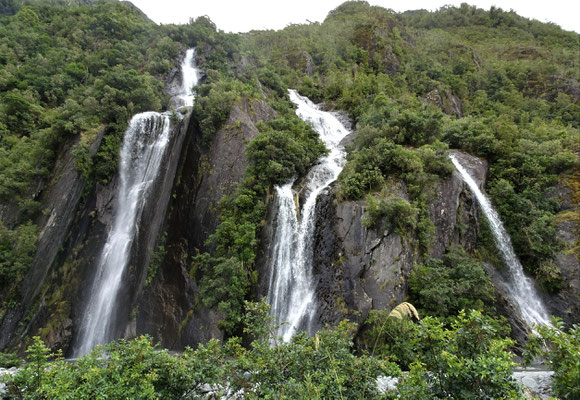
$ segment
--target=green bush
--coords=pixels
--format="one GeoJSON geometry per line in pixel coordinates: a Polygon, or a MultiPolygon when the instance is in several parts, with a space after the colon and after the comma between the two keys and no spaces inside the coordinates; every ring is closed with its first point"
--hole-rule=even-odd
{"type": "Polygon", "coordinates": [[[417,354],[414,349],[413,341],[414,333],[416,328],[415,323],[407,319],[401,319],[390,317],[388,310],[371,310],[365,324],[368,329],[364,330],[364,336],[363,338],[365,346],[373,355],[385,357],[396,363],[403,369],[408,369],[413,363],[417,361],[417,354]]]}
{"type": "MultiPolygon", "coordinates": [[[[25,224],[19,225],[15,230],[9,230],[0,221],[0,290],[13,286],[19,282],[22,278],[32,262],[36,251],[36,245],[39,231],[37,226],[29,222],[25,224]]],[[[0,299],[4,300],[1,295],[0,299]]]]}
{"type": "Polygon", "coordinates": [[[415,229],[417,222],[417,209],[411,205],[408,201],[397,198],[385,201],[383,200],[377,201],[374,197],[369,195],[367,198],[367,205],[362,223],[366,228],[376,228],[385,224],[388,228],[393,229],[400,235],[407,235],[415,229]]]}
{"type": "Polygon", "coordinates": [[[245,332],[252,341],[247,348],[241,346],[240,338],[233,338],[222,344],[215,340],[200,345],[195,349],[187,348],[181,355],[173,356],[165,350],[156,350],[148,337],[141,337],[128,341],[122,340],[99,348],[73,362],[64,361],[56,354],[51,354],[39,338],[35,338],[28,350],[29,358],[15,377],[7,377],[16,396],[21,399],[74,400],[103,398],[160,399],[196,398],[207,395],[202,389],[202,385],[210,385],[218,395],[242,390],[245,398],[253,399],[272,398],[357,398],[380,399],[375,379],[380,375],[398,376],[401,372],[395,365],[378,358],[354,354],[352,338],[354,325],[343,322],[334,330],[322,330],[314,338],[301,334],[286,343],[275,336],[277,328],[269,316],[268,306],[263,303],[246,303],[245,332]],[[48,361],[56,356],[56,361],[48,361]]]}
{"type": "Polygon", "coordinates": [[[483,399],[496,398],[517,399],[521,398],[521,389],[512,376],[511,370],[515,366],[508,348],[514,343],[509,339],[502,339],[498,333],[497,324],[494,320],[476,311],[465,312],[461,310],[448,328],[436,318],[426,317],[418,324],[406,323],[394,323],[390,321],[375,321],[391,326],[398,324],[403,328],[403,338],[407,341],[403,348],[403,353],[393,344],[398,338],[386,338],[390,343],[383,347],[385,356],[389,355],[388,351],[396,350],[395,355],[401,359],[400,353],[406,355],[405,362],[415,359],[410,365],[410,373],[403,377],[397,388],[397,393],[392,393],[388,398],[425,400],[442,398],[483,399]]]}
{"type": "Polygon", "coordinates": [[[540,357],[554,372],[554,380],[553,387],[554,393],[560,396],[564,399],[576,399],[580,397],[580,326],[574,324],[570,329],[566,329],[564,324],[561,319],[554,318],[551,325],[536,326],[536,333],[531,335],[525,349],[525,360],[530,364],[536,357],[540,357]]]}
{"type": "Polygon", "coordinates": [[[495,292],[490,280],[484,269],[483,263],[472,258],[461,249],[456,249],[444,255],[442,259],[427,258],[423,264],[415,265],[409,277],[408,285],[410,300],[421,312],[432,316],[445,317],[455,314],[463,309],[472,309],[494,311],[491,305],[495,298],[495,292]]]}
{"type": "Polygon", "coordinates": [[[17,367],[21,366],[22,362],[20,358],[16,353],[6,352],[0,352],[0,368],[8,368],[17,367]]]}
{"type": "Polygon", "coordinates": [[[257,95],[256,90],[252,87],[243,83],[238,80],[228,78],[219,72],[212,70],[206,72],[208,77],[207,81],[202,84],[195,87],[196,99],[193,109],[193,112],[198,122],[204,138],[206,146],[215,133],[219,130],[229,117],[230,110],[235,102],[241,99],[242,96],[249,97],[253,97],[257,95]]]}
{"type": "Polygon", "coordinates": [[[308,170],[326,150],[315,131],[307,124],[294,115],[289,115],[275,119],[259,125],[260,133],[247,147],[247,156],[251,163],[251,173],[258,177],[266,188],[276,184],[281,184],[305,175],[308,170]]]}

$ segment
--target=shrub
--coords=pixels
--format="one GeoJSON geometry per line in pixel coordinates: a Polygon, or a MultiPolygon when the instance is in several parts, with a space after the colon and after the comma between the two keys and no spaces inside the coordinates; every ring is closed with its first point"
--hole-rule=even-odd
{"type": "Polygon", "coordinates": [[[101,347],[73,362],[67,362],[60,359],[50,362],[52,355],[38,337],[28,349],[29,360],[14,377],[8,377],[14,396],[26,400],[40,399],[79,400],[102,398],[160,399],[199,398],[207,396],[208,384],[216,396],[240,392],[248,399],[277,398],[357,398],[380,399],[375,379],[380,375],[399,376],[401,371],[395,365],[378,358],[354,354],[352,336],[355,330],[352,323],[343,322],[334,330],[322,330],[313,338],[299,333],[287,344],[276,337],[277,327],[269,316],[268,306],[263,303],[246,303],[245,332],[250,341],[249,347],[242,347],[240,338],[233,338],[222,344],[215,339],[194,349],[188,348],[181,355],[172,356],[165,350],[156,350],[148,336],[127,341],[123,340],[101,347]]]}
{"type": "Polygon", "coordinates": [[[554,379],[553,388],[555,393],[565,399],[576,399],[580,398],[580,326],[575,324],[567,331],[562,319],[554,318],[551,325],[536,326],[536,333],[531,335],[525,349],[525,359],[528,364],[532,362],[534,358],[538,356],[546,362],[550,369],[554,371],[554,379]]]}
{"type": "MultiPolygon", "coordinates": [[[[406,353],[416,356],[409,373],[404,376],[397,388],[397,394],[392,394],[391,398],[427,400],[441,398],[477,399],[501,398],[512,399],[521,399],[521,392],[518,384],[512,377],[511,369],[516,365],[511,359],[512,355],[506,350],[514,343],[509,339],[503,339],[499,336],[496,322],[478,311],[461,311],[448,328],[438,319],[427,316],[409,332],[406,326],[404,339],[408,342],[406,353]]],[[[392,347],[384,347],[388,350],[392,347]]]]}
{"type": "Polygon", "coordinates": [[[455,314],[463,309],[493,310],[490,306],[494,299],[494,289],[482,263],[470,257],[461,249],[456,249],[444,255],[442,259],[427,258],[423,264],[415,265],[408,280],[410,301],[418,307],[424,313],[434,316],[446,317],[455,314]]]}
{"type": "Polygon", "coordinates": [[[416,226],[417,220],[417,209],[405,200],[396,198],[385,201],[383,200],[377,201],[374,197],[369,195],[367,198],[367,205],[362,223],[366,228],[376,228],[384,223],[387,227],[395,230],[398,234],[403,235],[408,234],[413,231],[416,226]]]}

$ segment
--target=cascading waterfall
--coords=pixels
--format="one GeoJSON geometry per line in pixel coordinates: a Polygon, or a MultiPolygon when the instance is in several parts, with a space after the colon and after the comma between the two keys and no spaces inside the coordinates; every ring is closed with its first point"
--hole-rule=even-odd
{"type": "Polygon", "coordinates": [[[319,134],[329,152],[307,175],[304,187],[304,202],[299,212],[294,199],[293,182],[275,188],[278,208],[276,228],[275,232],[267,300],[271,307],[271,314],[278,323],[287,322],[277,332],[287,342],[297,329],[308,329],[316,309],[312,273],[313,239],[315,223],[315,209],[317,197],[323,190],[336,180],[344,165],[346,155],[339,143],[349,132],[333,114],[321,110],[307,98],[299,95],[296,91],[290,89],[290,99],[297,107],[297,115],[312,126],[319,134]]]}
{"type": "MultiPolygon", "coordinates": [[[[156,180],[170,140],[171,132],[170,113],[145,112],[133,116],[125,133],[121,150],[119,171],[120,183],[116,201],[116,213],[99,261],[93,282],[87,308],[84,313],[74,353],[77,357],[88,353],[98,344],[106,343],[112,339],[112,322],[118,294],[122,284],[122,278],[129,261],[131,250],[145,202],[150,194],[152,183],[156,180]]],[[[193,103],[192,87],[197,83],[198,71],[193,62],[194,50],[188,49],[182,65],[182,83],[180,91],[173,99],[181,106],[191,107],[193,103]]]]}
{"type": "Polygon", "coordinates": [[[544,306],[535,289],[530,279],[524,275],[523,268],[516,255],[512,247],[510,238],[505,230],[497,212],[494,210],[489,200],[479,189],[478,185],[468,172],[453,155],[449,156],[464,181],[475,195],[480,206],[492,230],[494,239],[506,266],[509,280],[508,288],[510,296],[519,307],[524,318],[528,325],[544,325],[549,324],[549,318],[544,306]]]}
{"type": "Polygon", "coordinates": [[[183,60],[181,66],[182,76],[182,83],[180,88],[180,92],[175,95],[171,100],[179,107],[183,106],[188,107],[193,106],[194,96],[192,92],[192,88],[197,85],[199,78],[199,71],[194,62],[195,53],[195,49],[188,49],[183,60]]]}

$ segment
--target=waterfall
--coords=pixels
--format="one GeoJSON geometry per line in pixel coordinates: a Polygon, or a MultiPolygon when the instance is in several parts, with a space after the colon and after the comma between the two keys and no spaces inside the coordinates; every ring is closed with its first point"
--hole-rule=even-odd
{"type": "Polygon", "coordinates": [[[536,291],[530,278],[524,275],[523,268],[516,255],[512,247],[510,238],[505,230],[497,212],[494,210],[489,200],[479,189],[478,185],[465,168],[459,162],[454,155],[449,155],[450,158],[464,181],[469,187],[476,197],[479,204],[491,227],[494,239],[500,253],[507,268],[508,280],[508,286],[509,295],[519,307],[524,318],[528,325],[544,325],[549,324],[549,318],[543,304],[536,291]]]}
{"type": "Polygon", "coordinates": [[[271,314],[279,324],[285,322],[277,333],[287,342],[297,329],[308,330],[316,310],[312,272],[313,241],[315,222],[315,208],[318,195],[336,179],[344,166],[345,154],[339,143],[349,132],[333,114],[321,110],[307,98],[299,95],[295,90],[289,90],[290,99],[297,107],[297,115],[313,127],[329,151],[310,171],[305,179],[303,198],[304,202],[301,207],[294,202],[293,181],[281,186],[276,186],[276,204],[278,209],[270,269],[270,276],[267,300],[271,307],[271,314]]]}
{"type": "MultiPolygon", "coordinates": [[[[83,316],[74,352],[77,357],[88,353],[98,344],[103,344],[114,339],[112,331],[117,299],[124,274],[128,265],[132,246],[137,233],[141,215],[154,183],[159,174],[159,170],[166,153],[172,132],[170,117],[171,113],[144,112],[133,116],[125,133],[120,154],[119,176],[120,180],[112,226],[100,256],[93,281],[87,306],[83,316]]],[[[186,54],[182,67],[182,85],[176,96],[182,106],[193,106],[192,88],[197,82],[198,71],[193,62],[193,49],[189,49],[186,54]]]]}
{"type": "Polygon", "coordinates": [[[182,106],[189,107],[193,106],[194,96],[192,92],[192,88],[197,85],[199,78],[199,70],[194,65],[195,49],[188,49],[182,62],[181,67],[182,77],[182,82],[178,92],[170,101],[178,107],[182,106]]]}

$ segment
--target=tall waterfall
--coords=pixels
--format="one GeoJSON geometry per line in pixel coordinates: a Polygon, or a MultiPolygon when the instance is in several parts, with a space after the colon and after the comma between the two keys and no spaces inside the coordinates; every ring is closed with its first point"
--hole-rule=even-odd
{"type": "Polygon", "coordinates": [[[275,188],[278,208],[277,219],[270,269],[270,276],[267,300],[271,307],[271,315],[275,318],[277,323],[288,322],[280,327],[278,334],[288,341],[297,329],[308,330],[316,308],[312,275],[313,238],[315,223],[315,208],[318,195],[336,179],[344,166],[345,154],[339,143],[349,132],[333,114],[321,110],[307,98],[299,95],[296,91],[290,89],[290,100],[297,105],[297,115],[315,129],[329,151],[328,155],[322,158],[308,173],[304,186],[304,201],[298,213],[299,206],[295,201],[295,194],[292,188],[294,181],[275,188]]]}
{"type": "MultiPolygon", "coordinates": [[[[93,282],[87,307],[85,311],[74,351],[76,357],[89,353],[98,344],[102,344],[114,339],[112,335],[112,323],[115,312],[117,296],[122,285],[122,279],[129,261],[131,250],[146,200],[151,193],[152,185],[159,174],[159,169],[166,153],[172,131],[170,120],[170,113],[145,112],[133,116],[125,133],[120,154],[119,178],[120,182],[112,226],[101,254],[93,282]]],[[[189,49],[186,54],[182,67],[182,87],[175,96],[182,106],[193,106],[192,88],[197,82],[198,71],[193,62],[193,49],[189,49]]]]}
{"type": "Polygon", "coordinates": [[[463,179],[470,189],[475,195],[479,204],[491,227],[496,244],[500,252],[507,269],[508,277],[509,281],[507,286],[511,297],[519,307],[524,318],[528,325],[542,325],[549,324],[549,318],[544,306],[535,289],[530,279],[524,275],[523,268],[516,255],[512,247],[510,238],[505,230],[497,212],[494,210],[489,200],[479,189],[478,185],[468,172],[453,155],[450,155],[451,160],[463,179]]]}

